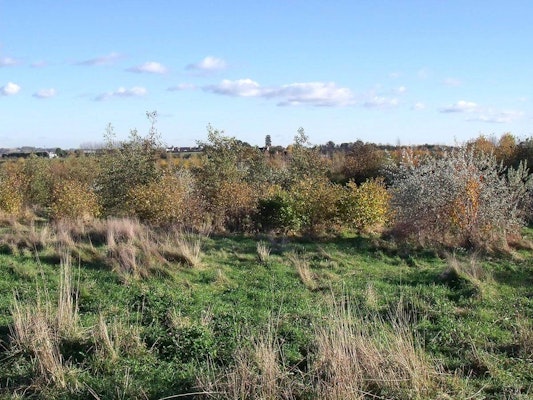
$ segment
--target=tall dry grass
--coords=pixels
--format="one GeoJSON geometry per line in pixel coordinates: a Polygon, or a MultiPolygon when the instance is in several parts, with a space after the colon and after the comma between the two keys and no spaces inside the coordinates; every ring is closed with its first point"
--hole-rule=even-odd
{"type": "Polygon", "coordinates": [[[79,323],[77,298],[74,292],[71,262],[69,254],[63,253],[60,264],[60,283],[57,304],[54,305],[46,288],[42,289],[36,288],[36,293],[34,301],[21,303],[17,295],[14,296],[13,304],[11,310],[13,321],[11,332],[11,346],[13,351],[18,351],[28,354],[32,359],[35,370],[35,380],[37,385],[44,384],[52,384],[64,388],[66,387],[72,371],[63,358],[60,351],[60,344],[62,340],[81,335],[83,331],[79,323]]]}
{"type": "Polygon", "coordinates": [[[251,336],[242,337],[243,344],[236,351],[233,364],[223,371],[221,375],[217,375],[215,371],[205,376],[199,377],[200,387],[214,398],[219,399],[237,400],[252,399],[270,400],[285,399],[295,399],[297,390],[293,387],[296,382],[286,370],[284,365],[280,339],[276,335],[274,322],[271,320],[265,330],[257,336],[251,336]]]}
{"type": "Polygon", "coordinates": [[[364,317],[357,314],[357,310],[352,310],[349,303],[344,304],[334,303],[330,311],[330,319],[316,330],[316,357],[312,369],[318,398],[331,399],[365,399],[369,396],[384,396],[388,398],[431,398],[439,385],[438,370],[423,350],[420,338],[413,332],[412,325],[408,315],[400,309],[392,316],[389,323],[376,314],[364,317]]]}
{"type": "Polygon", "coordinates": [[[267,263],[270,256],[271,249],[270,248],[267,243],[263,241],[259,241],[258,243],[257,241],[256,249],[258,260],[261,264],[265,264],[267,263]]]}
{"type": "Polygon", "coordinates": [[[289,262],[293,265],[301,281],[308,289],[313,290],[317,289],[317,284],[315,276],[311,270],[309,265],[309,261],[304,256],[299,254],[295,252],[288,253],[288,258],[289,262]]]}

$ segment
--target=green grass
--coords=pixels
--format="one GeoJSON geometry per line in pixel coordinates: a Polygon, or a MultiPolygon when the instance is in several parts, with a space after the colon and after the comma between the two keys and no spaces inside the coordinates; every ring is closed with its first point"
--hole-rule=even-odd
{"type": "MultiPolygon", "coordinates": [[[[431,393],[413,393],[408,385],[392,389],[385,385],[369,384],[352,398],[436,398],[437,394],[449,398],[524,399],[533,397],[533,356],[531,351],[533,308],[533,251],[521,249],[520,258],[507,256],[477,257],[487,277],[479,281],[461,273],[453,276],[446,273],[448,261],[431,251],[399,247],[371,237],[349,237],[314,242],[303,240],[272,240],[242,236],[214,236],[202,239],[201,264],[193,266],[173,262],[163,267],[169,273],[161,274],[156,267],[148,277],[126,280],[98,257],[72,260],[74,282],[78,299],[81,336],[60,340],[59,346],[66,371],[66,384],[62,387],[46,381],[35,371],[35,354],[12,346],[12,311],[15,292],[22,303],[36,301],[36,292],[46,293],[52,305],[58,300],[60,269],[51,246],[0,254],[0,398],[115,399],[158,399],[174,395],[209,391],[216,387],[204,384],[210,375],[219,384],[237,364],[237,355],[259,344],[267,331],[274,335],[271,345],[279,360],[279,384],[294,391],[292,397],[305,399],[320,398],[312,387],[317,355],[316,328],[330,323],[332,302],[347,304],[357,315],[358,324],[380,320],[390,327],[399,308],[408,316],[408,329],[420,341],[424,354],[437,368],[436,386],[431,393]],[[96,333],[100,318],[104,319],[111,336],[114,352],[107,351],[96,333]],[[305,283],[290,257],[306,262],[310,282],[305,283]],[[272,249],[266,261],[259,261],[256,245],[261,241],[272,249]]],[[[469,254],[456,255],[457,263],[469,263],[469,254]]],[[[184,398],[225,397],[212,393],[184,398]]],[[[105,244],[98,244],[95,251],[105,255],[105,244]]],[[[260,398],[259,391],[248,398],[260,398]]]]}

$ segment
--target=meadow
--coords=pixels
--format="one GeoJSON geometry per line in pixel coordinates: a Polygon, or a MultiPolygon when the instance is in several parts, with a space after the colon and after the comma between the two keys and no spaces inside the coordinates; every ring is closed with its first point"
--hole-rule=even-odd
{"type": "Polygon", "coordinates": [[[397,153],[366,144],[354,145],[349,152],[325,152],[309,146],[304,131],[299,131],[291,148],[281,154],[266,153],[210,128],[203,154],[189,158],[162,156],[154,127],[145,138],[134,132],[126,143],[115,143],[109,130],[109,147],[99,155],[47,160],[33,158],[2,163],[0,172],[0,399],[527,399],[533,397],[533,232],[531,225],[531,178],[526,164],[530,142],[511,142],[508,135],[493,143],[482,138],[454,149],[398,149],[397,153]]]}

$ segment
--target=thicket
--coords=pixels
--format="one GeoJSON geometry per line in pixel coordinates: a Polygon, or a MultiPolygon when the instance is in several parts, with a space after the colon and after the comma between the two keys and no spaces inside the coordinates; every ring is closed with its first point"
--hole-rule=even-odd
{"type": "Polygon", "coordinates": [[[531,140],[519,141],[507,133],[498,140],[482,137],[455,148],[424,146],[413,148],[387,147],[360,142],[338,146],[331,142],[325,147],[311,145],[304,129],[299,129],[292,144],[283,152],[263,151],[208,125],[207,140],[198,143],[204,152],[187,163],[164,154],[159,133],[156,128],[157,116],[156,112],[147,114],[151,126],[145,137],[133,129],[127,140],[118,142],[111,126],[107,128],[105,148],[98,155],[84,156],[79,154],[57,160],[31,159],[4,162],[0,170],[0,211],[17,217],[35,215],[56,220],[83,218],[133,217],[155,226],[177,226],[192,230],[203,230],[207,224],[216,231],[268,232],[317,236],[347,232],[364,232],[390,228],[397,239],[442,246],[485,248],[504,247],[510,239],[519,237],[521,225],[532,217],[532,185],[526,161],[531,157],[531,140]]]}

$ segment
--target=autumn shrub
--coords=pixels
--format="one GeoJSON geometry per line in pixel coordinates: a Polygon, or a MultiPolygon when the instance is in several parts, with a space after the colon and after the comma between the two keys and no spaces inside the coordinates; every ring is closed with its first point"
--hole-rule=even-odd
{"type": "Polygon", "coordinates": [[[86,220],[100,216],[100,207],[97,196],[93,190],[85,184],[79,181],[72,179],[68,179],[56,183],[52,190],[50,209],[50,217],[53,219],[82,219],[86,220]]]}
{"type": "Polygon", "coordinates": [[[358,231],[367,231],[377,227],[382,226],[388,222],[390,215],[390,210],[389,206],[390,200],[390,195],[385,186],[383,179],[373,179],[365,182],[359,185],[352,181],[347,184],[342,194],[339,207],[340,211],[339,219],[344,227],[358,231]]]}
{"type": "Polygon", "coordinates": [[[0,210],[9,215],[18,216],[23,212],[25,204],[24,199],[25,176],[22,169],[23,165],[17,162],[8,162],[3,164],[0,173],[0,210]]]}
{"type": "Polygon", "coordinates": [[[22,161],[23,165],[23,172],[25,176],[25,184],[24,191],[25,203],[30,207],[37,209],[44,209],[49,206],[52,194],[52,188],[53,188],[56,176],[53,176],[51,167],[53,163],[58,161],[32,156],[31,157],[22,161]]]}
{"type": "Polygon", "coordinates": [[[326,175],[327,169],[327,162],[321,155],[317,148],[311,147],[308,136],[305,133],[304,128],[299,128],[297,135],[295,135],[293,144],[289,146],[290,150],[289,155],[288,172],[287,170],[288,178],[287,180],[289,185],[293,185],[305,179],[317,179],[326,175]]]}
{"type": "Polygon", "coordinates": [[[182,187],[179,179],[174,175],[170,174],[166,174],[159,180],[143,185],[136,186],[130,189],[127,200],[128,204],[127,208],[137,217],[142,221],[157,225],[162,225],[182,222],[184,214],[188,211],[184,207],[187,194],[186,188],[182,187]]]}
{"type": "Polygon", "coordinates": [[[339,210],[339,201],[342,196],[342,186],[332,183],[324,176],[304,178],[291,187],[291,199],[296,214],[301,221],[301,226],[303,231],[312,235],[321,234],[331,230],[337,227],[339,210]]]}
{"type": "Polygon", "coordinates": [[[369,143],[365,143],[359,141],[354,144],[346,155],[342,171],[347,180],[352,180],[358,184],[364,183],[367,179],[376,178],[381,176],[383,167],[387,164],[387,158],[385,152],[379,149],[376,145],[369,143]]]}
{"type": "Polygon", "coordinates": [[[529,194],[533,182],[526,167],[522,164],[516,169],[507,170],[498,163],[493,155],[485,153],[478,153],[471,148],[462,147],[447,154],[440,158],[431,157],[416,161],[407,155],[393,174],[392,197],[392,204],[395,215],[394,231],[398,236],[415,239],[422,243],[428,243],[449,246],[484,248],[506,247],[508,235],[520,235],[520,228],[524,222],[524,213],[530,198],[529,194]]]}
{"type": "Polygon", "coordinates": [[[161,146],[158,133],[154,126],[156,113],[146,113],[153,125],[146,137],[141,136],[136,130],[131,130],[129,140],[117,143],[111,126],[108,127],[106,138],[106,146],[104,154],[100,156],[100,169],[96,180],[97,190],[105,216],[124,216],[128,214],[128,197],[131,189],[141,185],[148,185],[159,180],[162,172],[157,168],[157,161],[161,146]]]}
{"type": "Polygon", "coordinates": [[[252,185],[243,181],[224,181],[219,184],[218,190],[211,200],[211,209],[213,216],[213,221],[216,227],[232,230],[249,230],[252,226],[252,220],[257,208],[258,194],[252,185]]]}

